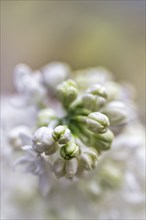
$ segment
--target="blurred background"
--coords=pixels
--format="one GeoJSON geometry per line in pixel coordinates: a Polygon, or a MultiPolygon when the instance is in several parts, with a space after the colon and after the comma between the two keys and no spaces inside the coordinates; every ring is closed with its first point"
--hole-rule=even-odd
{"type": "Polygon", "coordinates": [[[87,1],[40,1],[42,0],[14,1],[1,1],[1,57],[2,93],[7,94],[15,92],[12,80],[14,67],[19,63],[25,63],[29,65],[34,69],[39,68],[53,61],[61,61],[69,63],[73,70],[93,66],[102,65],[112,71],[115,76],[116,80],[130,81],[137,88],[137,100],[139,104],[141,114],[144,118],[145,86],[145,1],[87,1]]]}

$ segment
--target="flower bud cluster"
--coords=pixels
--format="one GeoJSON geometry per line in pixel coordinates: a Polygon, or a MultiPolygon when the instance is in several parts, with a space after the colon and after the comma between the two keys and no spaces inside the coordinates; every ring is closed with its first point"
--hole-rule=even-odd
{"type": "Polygon", "coordinates": [[[65,126],[59,125],[61,126],[58,126],[54,129],[47,127],[42,127],[36,130],[33,136],[32,140],[33,144],[32,146],[34,151],[38,153],[38,154],[45,153],[46,155],[50,155],[55,153],[58,150],[60,150],[60,156],[66,160],[69,160],[75,157],[79,154],[79,148],[76,144],[71,134],[71,131],[65,126]]]}
{"type": "Polygon", "coordinates": [[[45,98],[42,96],[38,96],[38,90],[44,88],[46,92],[48,88],[53,88],[55,96],[54,97],[55,101],[61,102],[64,112],[63,116],[58,116],[55,110],[49,107],[49,105],[45,108],[41,108],[37,116],[37,121],[35,131],[32,137],[32,148],[35,153],[42,156],[43,154],[52,164],[53,170],[56,176],[59,178],[64,176],[68,178],[78,177],[85,173],[85,172],[96,168],[100,154],[104,151],[110,149],[114,136],[112,131],[112,127],[121,125],[124,126],[128,118],[127,110],[126,106],[120,98],[118,99],[119,96],[114,94],[118,91],[121,91],[117,85],[116,88],[112,88],[112,83],[108,84],[105,80],[109,78],[102,80],[83,91],[78,89],[77,83],[71,79],[64,81],[67,77],[70,70],[69,67],[59,63],[55,63],[46,67],[43,71],[43,76],[40,77],[32,76],[31,71],[28,67],[18,68],[16,72],[22,80],[21,84],[17,83],[18,91],[26,93],[33,99],[40,97],[39,101],[43,102],[45,98]],[[55,77],[55,72],[59,76],[58,81],[55,77]]]}

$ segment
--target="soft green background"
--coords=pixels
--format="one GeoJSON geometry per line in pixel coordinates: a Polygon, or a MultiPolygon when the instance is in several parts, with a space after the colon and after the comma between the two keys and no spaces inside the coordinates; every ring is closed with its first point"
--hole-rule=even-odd
{"type": "Polygon", "coordinates": [[[14,91],[12,80],[12,75],[15,65],[21,62],[27,63],[33,68],[39,68],[48,63],[55,60],[69,63],[73,69],[82,68],[91,66],[102,65],[108,68],[112,71],[118,80],[127,80],[133,83],[138,91],[137,99],[140,106],[140,111],[144,116],[145,84],[145,1],[84,1],[50,1],[32,0],[4,1],[1,1],[1,63],[2,85],[2,92],[9,93],[14,91]]]}

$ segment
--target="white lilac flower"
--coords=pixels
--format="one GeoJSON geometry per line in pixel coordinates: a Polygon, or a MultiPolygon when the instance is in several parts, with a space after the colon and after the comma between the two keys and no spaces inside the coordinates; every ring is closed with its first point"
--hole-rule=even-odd
{"type": "MultiPolygon", "coordinates": [[[[108,83],[111,78],[106,72],[104,76],[100,81],[100,76],[93,85],[89,84],[90,86],[83,91],[78,89],[78,84],[73,80],[69,79],[64,81],[68,77],[69,67],[64,64],[58,63],[53,63],[43,69],[43,76],[40,75],[40,72],[34,73],[26,66],[20,66],[16,71],[18,75],[16,78],[18,79],[17,85],[19,91],[24,94],[33,101],[37,106],[36,95],[40,98],[41,103],[45,102],[46,96],[38,96],[38,90],[44,88],[46,92],[53,87],[53,91],[55,103],[60,103],[64,113],[62,115],[58,113],[56,107],[52,108],[48,105],[44,107],[40,106],[41,110],[37,114],[36,121],[37,119],[36,125],[31,129],[36,131],[32,133],[28,140],[25,134],[20,136],[25,141],[19,144],[25,147],[29,145],[33,153],[33,163],[38,161],[38,158],[42,158],[52,166],[52,171],[57,178],[78,179],[95,169],[98,169],[99,161],[103,153],[111,148],[113,140],[116,139],[116,135],[120,133],[119,128],[122,124],[122,130],[128,121],[130,107],[126,108],[129,103],[128,98],[124,104],[124,98],[121,98],[121,85],[108,83]],[[19,78],[23,79],[22,80],[21,84],[19,78]]],[[[109,175],[109,180],[113,178],[113,181],[118,182],[118,172],[113,169],[109,175]]],[[[102,173],[103,177],[101,179],[104,183],[104,176],[108,175],[111,169],[105,168],[102,173]]],[[[95,70],[93,75],[97,72],[99,76],[102,74],[95,70]]],[[[88,76],[85,80],[89,80],[88,76]]],[[[31,156],[29,155],[29,161],[31,156]]]]}
{"type": "Polygon", "coordinates": [[[26,152],[26,155],[17,159],[14,165],[14,168],[19,165],[25,165],[25,169],[24,171],[32,174],[39,177],[39,183],[40,189],[43,195],[46,195],[49,191],[51,188],[51,171],[52,169],[51,164],[45,161],[44,157],[43,157],[39,154],[33,151],[32,147],[28,145],[25,146],[21,148],[26,152]]]}
{"type": "Polygon", "coordinates": [[[28,136],[30,139],[32,135],[32,132],[30,128],[26,126],[22,125],[21,126],[17,126],[12,129],[9,133],[8,138],[9,143],[15,148],[13,149],[19,149],[20,151],[21,146],[25,145],[24,144],[23,139],[23,135],[28,136]]]}
{"type": "MultiPolygon", "coordinates": [[[[94,80],[90,79],[89,70],[87,72],[82,79],[83,80],[82,91],[78,90],[75,98],[68,101],[67,104],[60,98],[64,108],[64,114],[60,114],[56,113],[56,106],[52,110],[49,105],[39,112],[32,113],[32,117],[23,114],[21,118],[21,125],[35,117],[37,120],[36,124],[32,123],[31,132],[21,132],[18,128],[18,136],[12,135],[25,155],[16,161],[15,165],[21,164],[25,172],[31,173],[39,178],[39,186],[44,196],[49,193],[42,205],[42,199],[38,196],[36,185],[32,184],[31,176],[25,179],[25,173],[20,177],[14,174],[16,178],[12,178],[10,171],[11,163],[4,163],[7,168],[5,176],[9,175],[10,181],[5,177],[3,185],[13,200],[13,208],[17,197],[19,199],[15,208],[17,213],[11,213],[3,214],[4,218],[10,218],[14,216],[16,218],[25,217],[28,212],[27,207],[31,208],[30,218],[42,218],[46,219],[51,218],[66,218],[83,219],[87,218],[110,219],[131,219],[135,220],[140,219],[144,219],[145,202],[144,193],[145,186],[144,175],[144,150],[144,130],[137,118],[130,120],[128,119],[134,118],[135,110],[131,104],[131,100],[132,96],[130,90],[112,81],[110,75],[99,74],[96,69],[94,73],[94,80]],[[83,98],[85,94],[97,104],[98,110],[94,111],[89,105],[85,105],[83,98]],[[96,117],[91,117],[96,123],[88,130],[87,121],[94,113],[96,117]],[[106,92],[106,96],[98,90],[94,89],[96,86],[106,92]],[[27,196],[29,195],[31,206],[27,205],[27,196]],[[25,184],[30,185],[26,187],[30,189],[25,194],[25,184]],[[75,210],[71,205],[74,204],[75,210]],[[93,128],[96,128],[93,133],[93,128]],[[101,99],[103,101],[101,106],[101,99]]],[[[47,89],[43,79],[39,72],[33,78],[47,89]]],[[[15,156],[15,152],[7,155],[7,161],[12,161],[15,156]]],[[[28,75],[32,73],[31,69],[25,68],[28,75]]],[[[66,81],[66,91],[69,91],[69,85],[66,81]]],[[[18,125],[15,115],[13,124],[18,125]]],[[[20,90],[24,92],[21,86],[20,84],[20,90]]],[[[22,102],[26,98],[23,95],[22,102]]],[[[3,207],[7,203],[3,201],[3,207]]],[[[78,87],[81,88],[81,81],[78,87]]],[[[8,202],[6,206],[9,210],[8,202]]],[[[69,96],[64,93],[65,97],[69,96]]],[[[5,142],[2,147],[7,143],[5,142]]]]}
{"type": "Polygon", "coordinates": [[[20,64],[16,66],[14,73],[14,80],[15,86],[17,90],[22,96],[24,101],[23,102],[22,104],[21,100],[22,100],[21,98],[16,100],[17,99],[12,99],[12,103],[15,105],[19,106],[32,105],[32,104],[37,106],[38,107],[45,106],[47,103],[47,89],[44,87],[42,79],[41,73],[38,71],[33,72],[27,65],[23,64],[20,64]]]}

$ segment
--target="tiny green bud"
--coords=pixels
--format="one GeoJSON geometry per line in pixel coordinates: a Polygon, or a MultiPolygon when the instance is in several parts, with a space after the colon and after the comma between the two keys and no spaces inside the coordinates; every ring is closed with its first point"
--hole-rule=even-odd
{"type": "Polygon", "coordinates": [[[93,135],[91,141],[92,139],[91,144],[91,145],[100,152],[101,151],[108,150],[110,147],[112,143],[114,136],[111,130],[107,130],[107,132],[105,133],[93,135]]]}
{"type": "Polygon", "coordinates": [[[75,82],[72,80],[68,80],[66,81],[61,84],[57,86],[57,95],[59,99],[65,107],[68,107],[76,98],[78,94],[77,86],[75,82]]]}
{"type": "Polygon", "coordinates": [[[58,158],[55,162],[53,166],[53,169],[56,176],[57,177],[59,178],[64,176],[65,174],[65,163],[64,159],[60,158],[58,158]]]}
{"type": "Polygon", "coordinates": [[[65,160],[69,160],[75,158],[79,153],[79,148],[75,143],[74,141],[69,141],[68,143],[61,148],[60,153],[61,157],[65,159],[65,160]]]}
{"type": "Polygon", "coordinates": [[[97,165],[98,160],[98,156],[97,151],[93,148],[87,148],[87,150],[82,152],[81,155],[81,160],[85,169],[88,170],[95,169],[97,165]]]}
{"type": "Polygon", "coordinates": [[[87,118],[86,121],[87,127],[88,129],[96,134],[97,133],[105,133],[107,131],[107,127],[110,125],[109,120],[107,116],[99,112],[92,112],[94,113],[90,113],[87,118]]]}
{"type": "Polygon", "coordinates": [[[111,125],[120,125],[126,123],[128,119],[128,110],[123,102],[118,101],[114,101],[109,103],[101,109],[101,112],[106,115],[109,119],[111,125]]]}
{"type": "Polygon", "coordinates": [[[49,108],[45,108],[45,109],[40,110],[37,117],[38,125],[40,127],[45,126],[49,126],[47,125],[51,122],[50,121],[55,119],[56,117],[55,111],[49,108]]]}
{"type": "Polygon", "coordinates": [[[54,139],[54,140],[59,142],[59,144],[65,144],[69,141],[70,141],[72,137],[71,135],[71,131],[65,126],[60,125],[58,126],[54,129],[54,131],[52,135],[54,139]]]}

